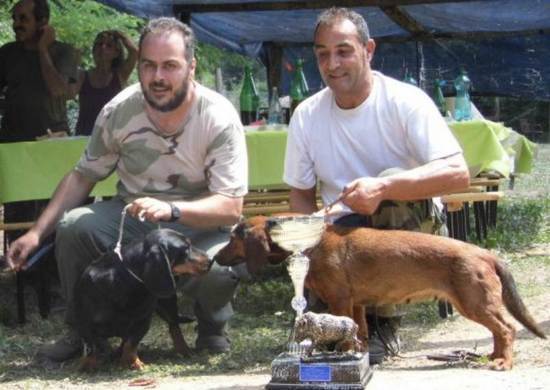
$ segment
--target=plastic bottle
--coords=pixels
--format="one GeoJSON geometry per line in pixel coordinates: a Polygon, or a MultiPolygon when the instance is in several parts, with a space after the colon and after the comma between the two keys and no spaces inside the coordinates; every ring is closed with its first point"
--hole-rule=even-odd
{"type": "Polygon", "coordinates": [[[304,84],[307,88],[307,83],[303,74],[303,64],[302,60],[298,60],[296,65],[296,69],[292,78],[290,88],[290,96],[291,100],[290,111],[291,116],[294,110],[300,102],[304,100],[306,96],[304,92],[304,84]]]}
{"type": "Polygon", "coordinates": [[[268,115],[268,124],[277,124],[282,123],[282,109],[279,98],[278,90],[275,85],[272,89],[271,97],[269,106],[268,115]]]}
{"type": "Polygon", "coordinates": [[[454,118],[457,121],[468,120],[472,118],[471,109],[471,103],[469,93],[471,82],[467,75],[466,71],[462,68],[461,72],[454,81],[454,84],[456,92],[454,118]]]}
{"type": "Polygon", "coordinates": [[[439,75],[434,81],[434,85],[433,90],[432,97],[441,114],[444,118],[447,114],[447,105],[441,88],[445,86],[445,81],[441,79],[439,75]]]}
{"type": "Polygon", "coordinates": [[[257,117],[257,113],[259,105],[259,96],[256,89],[252,76],[250,67],[246,64],[244,71],[245,72],[244,76],[243,83],[240,95],[240,114],[243,125],[247,125],[255,121],[257,117]]]}

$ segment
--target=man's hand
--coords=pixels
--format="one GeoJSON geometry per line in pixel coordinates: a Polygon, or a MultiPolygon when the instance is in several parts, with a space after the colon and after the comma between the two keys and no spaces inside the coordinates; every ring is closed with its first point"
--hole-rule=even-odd
{"type": "Polygon", "coordinates": [[[386,182],[385,178],[359,178],[347,184],[339,196],[343,204],[350,208],[353,211],[360,214],[371,215],[375,212],[383,198],[383,193],[386,186],[386,182]]]}
{"type": "Polygon", "coordinates": [[[144,219],[151,222],[156,223],[160,221],[169,221],[171,217],[171,208],[170,203],[153,198],[146,197],[137,199],[132,202],[127,210],[129,214],[136,218],[144,219]]]}
{"type": "Polygon", "coordinates": [[[42,50],[47,50],[51,44],[55,41],[56,37],[55,29],[51,26],[47,24],[40,28],[41,34],[41,35],[38,42],[38,48],[42,50]]]}
{"type": "Polygon", "coordinates": [[[31,231],[29,231],[24,235],[19,238],[10,245],[7,255],[7,260],[8,264],[12,269],[16,271],[20,271],[27,261],[29,254],[36,250],[40,244],[38,236],[31,231]]]}

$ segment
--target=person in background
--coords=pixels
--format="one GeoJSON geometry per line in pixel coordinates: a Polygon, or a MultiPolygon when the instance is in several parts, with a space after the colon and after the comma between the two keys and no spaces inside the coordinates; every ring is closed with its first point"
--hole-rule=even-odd
{"type": "MultiPolygon", "coordinates": [[[[193,244],[212,256],[230,239],[228,226],[237,222],[242,212],[243,198],[247,191],[247,156],[244,131],[237,112],[231,103],[221,95],[201,85],[194,80],[196,61],[194,56],[195,40],[193,31],[186,25],[173,18],[152,19],[142,33],[139,44],[138,74],[140,82],[125,89],[107,104],[99,114],[87,147],[76,167],[63,178],[46,209],[32,228],[9,247],[7,261],[17,271],[26,263],[29,254],[50,234],[56,230],[56,256],[62,290],[67,302],[65,320],[70,330],[53,344],[42,347],[38,354],[56,361],[66,360],[82,353],[82,342],[75,330],[73,289],[76,282],[88,264],[114,245],[118,238],[121,214],[124,209],[133,217],[125,220],[123,245],[160,226],[174,229],[186,235],[193,244]],[[109,176],[115,170],[118,176],[117,197],[81,207],[97,182],[109,176]]],[[[225,325],[233,313],[231,302],[239,277],[234,269],[214,264],[206,275],[181,278],[183,292],[194,298],[198,335],[195,348],[218,352],[229,351],[230,344],[225,332],[225,325]]]]}
{"type": "Polygon", "coordinates": [[[136,64],[138,53],[136,45],[122,32],[114,30],[100,32],[95,38],[92,50],[94,65],[92,69],[80,72],[78,80],[75,86],[75,95],[78,94],[79,106],[79,115],[75,130],[75,135],[90,135],[97,117],[103,106],[124,88],[136,64]],[[124,54],[123,45],[127,52],[126,58],[124,54]]]}
{"type": "MultiPolygon", "coordinates": [[[[0,47],[0,90],[5,93],[4,110],[0,127],[0,142],[9,142],[32,141],[51,132],[70,132],[67,118],[66,101],[71,97],[72,85],[76,82],[79,56],[77,51],[70,45],[57,41],[54,27],[49,24],[50,9],[47,0],[20,0],[12,8],[13,29],[16,40],[0,47]]],[[[45,205],[44,201],[27,201],[4,204],[4,221],[10,223],[34,220],[45,205]]],[[[9,231],[7,235],[7,242],[11,242],[21,235],[22,231],[9,231]]]]}
{"type": "MultiPolygon", "coordinates": [[[[316,189],[319,185],[324,206],[333,205],[326,217],[341,225],[411,230],[436,233],[443,224],[442,209],[430,199],[439,194],[467,187],[469,183],[469,173],[460,147],[430,97],[417,87],[399,81],[372,70],[370,65],[375,49],[375,42],[370,37],[366,22],[360,14],[345,8],[332,8],[319,15],[314,35],[314,49],[320,73],[327,87],[299,104],[290,121],[285,160],[284,180],[290,187],[290,207],[294,212],[323,214],[324,210],[318,212],[316,201],[316,189]]],[[[368,340],[369,357],[372,364],[380,363],[388,353],[398,353],[399,339],[397,333],[398,317],[395,306],[370,308],[371,315],[367,316],[370,334],[368,340]]]]}
{"type": "Polygon", "coordinates": [[[47,134],[47,130],[54,131],[70,131],[67,119],[66,101],[71,98],[72,86],[77,80],[77,71],[79,56],[77,51],[69,45],[56,40],[55,30],[49,23],[49,7],[46,0],[21,0],[12,8],[13,28],[16,40],[0,47],[0,90],[5,89],[5,110],[0,127],[0,142],[9,142],[30,141],[47,134]]]}

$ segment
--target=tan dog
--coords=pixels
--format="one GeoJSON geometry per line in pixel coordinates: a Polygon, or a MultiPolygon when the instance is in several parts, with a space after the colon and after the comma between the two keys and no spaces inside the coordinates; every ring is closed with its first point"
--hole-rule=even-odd
{"type": "MultiPolygon", "coordinates": [[[[436,298],[448,301],[464,316],[488,328],[493,335],[494,343],[490,367],[497,370],[510,370],[513,365],[513,346],[516,330],[504,317],[504,306],[517,320],[538,337],[547,338],[528,311],[518,294],[513,277],[502,262],[492,252],[464,242],[448,238],[414,232],[365,228],[347,228],[328,224],[318,244],[306,251],[311,263],[304,285],[327,303],[331,314],[352,317],[359,326],[359,335],[364,341],[368,333],[363,305],[376,305],[405,303],[436,298]]],[[[250,272],[256,272],[267,263],[278,264],[291,254],[270,240],[269,230],[276,222],[266,217],[258,216],[241,223],[234,230],[230,241],[214,258],[220,265],[233,265],[246,261],[250,272]]]]}

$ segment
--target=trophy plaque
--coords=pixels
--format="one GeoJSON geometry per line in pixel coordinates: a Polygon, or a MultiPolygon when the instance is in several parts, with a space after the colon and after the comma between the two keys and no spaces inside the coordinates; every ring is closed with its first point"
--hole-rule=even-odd
{"type": "MultiPolygon", "coordinates": [[[[282,389],[344,389],[349,390],[364,389],[372,375],[372,370],[369,365],[368,353],[324,351],[316,351],[308,338],[300,343],[295,341],[294,327],[291,332],[287,351],[278,355],[272,362],[272,379],[266,386],[267,390],[282,389]]],[[[285,249],[293,253],[287,260],[287,268],[294,287],[294,296],[290,304],[296,313],[296,319],[301,318],[307,305],[304,295],[304,285],[309,266],[309,259],[302,251],[315,245],[319,240],[324,229],[324,218],[319,216],[301,216],[299,217],[279,217],[273,218],[277,223],[270,231],[271,239],[285,249]]]]}

